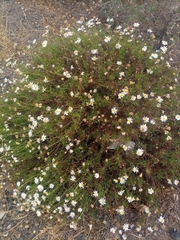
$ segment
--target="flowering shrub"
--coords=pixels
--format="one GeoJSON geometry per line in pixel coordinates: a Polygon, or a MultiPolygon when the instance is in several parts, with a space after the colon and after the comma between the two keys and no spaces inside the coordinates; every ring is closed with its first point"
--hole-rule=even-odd
{"type": "Polygon", "coordinates": [[[177,85],[177,73],[165,59],[168,43],[163,40],[161,50],[153,52],[153,48],[143,40],[138,31],[139,24],[135,23],[133,27],[124,29],[118,25],[114,31],[109,26],[103,27],[97,19],[93,19],[86,23],[80,22],[76,32],[65,29],[61,36],[44,41],[41,48],[36,53],[31,63],[16,70],[18,77],[11,85],[9,91],[1,97],[1,127],[0,131],[2,144],[1,150],[2,156],[2,165],[6,166],[9,172],[9,176],[16,184],[13,196],[18,198],[21,209],[34,210],[39,217],[44,212],[49,213],[53,216],[61,214],[63,216],[77,219],[82,217],[86,213],[96,215],[99,209],[106,211],[115,211],[123,216],[126,208],[135,202],[139,204],[145,204],[150,207],[168,184],[178,185],[180,165],[178,160],[180,152],[179,145],[179,124],[180,116],[178,104],[179,89],[177,85]]]}

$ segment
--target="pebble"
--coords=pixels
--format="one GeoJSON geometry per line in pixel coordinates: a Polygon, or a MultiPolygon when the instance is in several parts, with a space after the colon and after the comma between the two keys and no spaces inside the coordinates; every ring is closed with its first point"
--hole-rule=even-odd
{"type": "Polygon", "coordinates": [[[175,240],[180,240],[180,233],[177,229],[173,228],[172,227],[169,231],[169,233],[172,239],[175,240]]]}
{"type": "Polygon", "coordinates": [[[4,233],[3,236],[6,237],[8,236],[8,232],[6,233],[4,233]]]}
{"type": "Polygon", "coordinates": [[[4,217],[5,213],[5,211],[1,209],[0,210],[0,220],[4,217]]]}
{"type": "Polygon", "coordinates": [[[20,239],[21,237],[21,233],[17,233],[16,236],[17,239],[20,239]]]}
{"type": "Polygon", "coordinates": [[[9,230],[11,229],[11,224],[9,224],[6,229],[9,230]]]}

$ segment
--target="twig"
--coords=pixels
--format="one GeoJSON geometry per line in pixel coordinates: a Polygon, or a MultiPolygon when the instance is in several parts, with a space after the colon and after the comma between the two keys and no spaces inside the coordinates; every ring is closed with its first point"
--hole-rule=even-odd
{"type": "Polygon", "coordinates": [[[13,230],[14,229],[24,221],[24,219],[22,220],[16,224],[16,225],[5,232],[3,233],[5,234],[13,230]]]}
{"type": "Polygon", "coordinates": [[[40,230],[40,231],[36,236],[31,239],[34,240],[35,240],[37,236],[38,236],[42,234],[47,231],[46,227],[44,231],[44,229],[42,230],[40,230]]]}
{"type": "Polygon", "coordinates": [[[144,239],[145,240],[145,237],[143,237],[136,235],[132,233],[129,234],[139,239],[144,239]]]}

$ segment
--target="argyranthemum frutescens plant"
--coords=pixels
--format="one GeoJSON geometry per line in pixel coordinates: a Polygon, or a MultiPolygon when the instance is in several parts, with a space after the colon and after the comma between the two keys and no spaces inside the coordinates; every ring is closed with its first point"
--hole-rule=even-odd
{"type": "Polygon", "coordinates": [[[19,74],[18,79],[1,99],[1,125],[2,145],[1,152],[11,169],[10,176],[18,184],[13,194],[20,197],[21,207],[31,209],[40,216],[42,212],[49,212],[53,215],[60,214],[72,218],[81,217],[86,213],[96,214],[99,209],[114,211],[124,214],[124,207],[135,203],[152,205],[168,182],[177,185],[179,176],[180,165],[179,160],[179,125],[180,116],[178,104],[179,89],[177,85],[177,73],[163,57],[167,49],[167,42],[163,41],[161,49],[156,52],[139,37],[134,37],[138,22],[131,28],[122,29],[120,25],[113,32],[110,27],[106,29],[95,20],[91,20],[86,24],[82,24],[74,33],[68,29],[59,37],[43,42],[41,49],[37,51],[31,64],[26,65],[22,70],[16,69],[19,74]]]}

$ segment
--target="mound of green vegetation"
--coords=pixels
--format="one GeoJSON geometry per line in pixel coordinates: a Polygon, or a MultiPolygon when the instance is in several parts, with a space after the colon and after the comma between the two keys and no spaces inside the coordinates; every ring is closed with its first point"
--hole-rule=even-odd
{"type": "MultiPolygon", "coordinates": [[[[43,42],[41,46],[36,52],[31,63],[17,70],[18,78],[1,98],[1,104],[0,131],[2,144],[1,151],[1,161],[7,168],[11,178],[15,184],[14,195],[19,199],[21,207],[35,211],[38,216],[47,212],[54,216],[59,213],[63,216],[77,219],[87,214],[95,216],[99,209],[106,211],[116,211],[120,214],[124,214],[124,209],[134,203],[145,204],[150,207],[169,184],[177,185],[180,171],[180,164],[178,160],[180,152],[179,143],[179,123],[180,117],[178,103],[177,73],[164,58],[168,43],[163,40],[161,50],[154,52],[152,46],[146,43],[138,33],[139,24],[135,23],[133,27],[124,29],[118,25],[114,31],[110,27],[106,28],[99,23],[97,19],[93,19],[86,23],[79,22],[75,32],[65,29],[63,34],[59,37],[53,37],[43,42]]],[[[148,31],[151,38],[151,30],[148,31]]]]}

